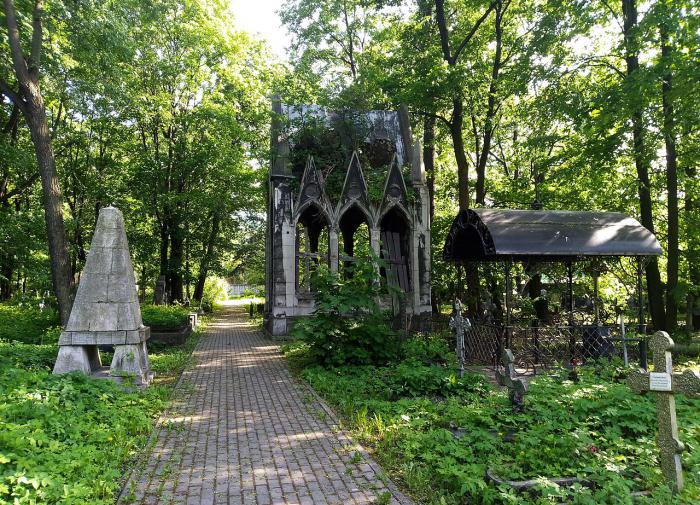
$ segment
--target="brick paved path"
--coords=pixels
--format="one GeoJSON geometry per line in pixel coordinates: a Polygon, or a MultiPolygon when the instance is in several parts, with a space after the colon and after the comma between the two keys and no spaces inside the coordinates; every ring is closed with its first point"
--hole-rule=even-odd
{"type": "Polygon", "coordinates": [[[122,492],[120,503],[163,504],[331,504],[409,503],[381,473],[381,469],[336,426],[330,411],[305,387],[293,381],[277,346],[248,324],[242,314],[232,307],[219,312],[195,350],[196,368],[186,372],[176,389],[174,409],[162,418],[152,444],[152,451],[134,471],[122,492]]]}

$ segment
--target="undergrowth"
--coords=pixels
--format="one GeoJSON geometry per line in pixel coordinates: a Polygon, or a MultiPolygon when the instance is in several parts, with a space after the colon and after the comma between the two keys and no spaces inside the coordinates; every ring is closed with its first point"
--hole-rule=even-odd
{"type": "Polygon", "coordinates": [[[513,413],[505,392],[493,389],[481,375],[468,374],[461,380],[454,375],[456,367],[445,343],[438,339],[418,337],[403,344],[402,358],[383,366],[345,366],[325,368],[315,364],[307,343],[293,343],[284,348],[294,371],[311,384],[337,410],[348,427],[360,441],[372,449],[377,459],[420,503],[447,505],[456,504],[627,503],[697,503],[700,492],[700,401],[677,397],[680,436],[688,449],[683,455],[687,488],[674,498],[664,483],[657,461],[655,408],[652,397],[633,394],[625,383],[626,371],[612,364],[581,368],[579,383],[570,382],[566,370],[532,379],[524,413],[513,413]],[[487,468],[502,479],[523,480],[544,477],[578,477],[590,486],[560,487],[544,483],[532,492],[520,494],[507,487],[497,487],[485,478],[487,468]],[[632,498],[632,492],[646,492],[649,496],[632,498]]]}
{"type": "MultiPolygon", "coordinates": [[[[55,343],[42,345],[0,341],[0,504],[112,504],[120,488],[127,464],[138,455],[152,429],[154,418],[167,406],[172,384],[184,369],[192,364],[192,351],[201,333],[202,326],[183,346],[148,345],[152,370],[157,373],[155,383],[146,389],[130,391],[112,381],[91,379],[79,373],[56,376],[50,373],[59,347],[55,343]]],[[[102,352],[102,365],[109,365],[111,354],[102,352]]],[[[29,335],[35,329],[23,329],[18,336],[29,335]]]]}
{"type": "Polygon", "coordinates": [[[141,305],[141,312],[144,325],[153,329],[166,330],[173,330],[180,329],[188,323],[190,310],[185,307],[177,305],[141,305]]]}

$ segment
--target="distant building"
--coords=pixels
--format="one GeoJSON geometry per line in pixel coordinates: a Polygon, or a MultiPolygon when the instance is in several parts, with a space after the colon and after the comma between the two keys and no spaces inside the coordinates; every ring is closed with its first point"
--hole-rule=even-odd
{"type": "Polygon", "coordinates": [[[401,307],[394,307],[395,313],[406,314],[412,328],[425,327],[430,321],[431,305],[429,198],[419,142],[413,142],[407,111],[332,112],[316,106],[288,106],[275,99],[273,103],[272,154],[269,178],[266,246],[265,327],[272,336],[286,335],[294,318],[311,314],[314,308],[311,280],[317,264],[324,263],[337,272],[340,264],[353,262],[355,252],[364,247],[370,248],[383,258],[386,265],[382,272],[390,284],[400,287],[406,294],[401,307]]]}

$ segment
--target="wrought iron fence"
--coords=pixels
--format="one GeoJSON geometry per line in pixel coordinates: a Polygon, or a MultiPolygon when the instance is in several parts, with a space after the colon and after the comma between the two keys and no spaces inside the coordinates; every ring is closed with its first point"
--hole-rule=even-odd
{"type": "MultiPolygon", "coordinates": [[[[585,364],[598,359],[619,357],[626,363],[638,363],[646,367],[645,342],[638,338],[623,337],[620,326],[542,326],[538,327],[508,326],[479,323],[473,323],[471,328],[465,333],[465,356],[467,364],[496,366],[503,347],[511,348],[518,368],[531,373],[537,373],[541,370],[558,366],[570,366],[573,360],[578,364],[585,364]]],[[[438,317],[433,319],[433,331],[448,331],[449,318],[438,317]]]]}

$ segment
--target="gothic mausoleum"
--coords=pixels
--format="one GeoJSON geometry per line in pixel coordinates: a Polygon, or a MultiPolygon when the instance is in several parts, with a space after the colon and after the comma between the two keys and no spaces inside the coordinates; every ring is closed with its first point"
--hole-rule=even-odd
{"type": "Polygon", "coordinates": [[[290,106],[275,98],[273,102],[272,142],[267,214],[265,328],[273,336],[287,335],[293,319],[311,314],[314,309],[314,296],[311,279],[318,265],[324,263],[334,272],[351,263],[364,247],[382,257],[385,267],[380,270],[387,282],[403,291],[406,296],[381,301],[413,329],[425,328],[430,322],[431,304],[429,199],[420,143],[413,140],[406,107],[397,111],[335,112],[316,106],[290,106]]]}

